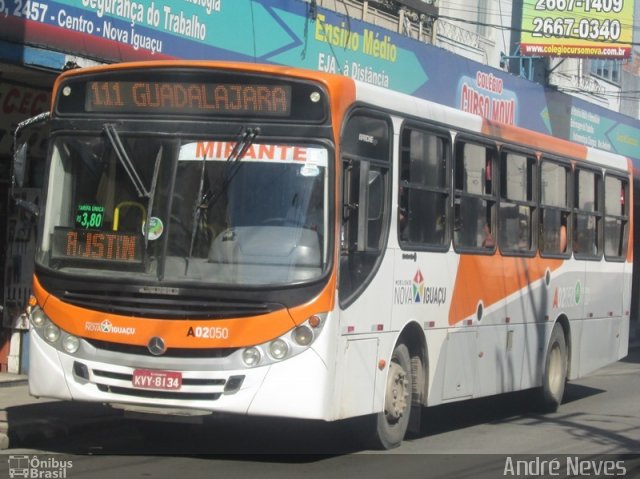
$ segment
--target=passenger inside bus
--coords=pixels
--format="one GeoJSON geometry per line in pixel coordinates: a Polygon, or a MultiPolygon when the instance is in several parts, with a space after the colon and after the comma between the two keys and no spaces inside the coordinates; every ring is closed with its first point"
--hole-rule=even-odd
{"type": "Polygon", "coordinates": [[[482,242],[482,247],[487,248],[493,248],[495,245],[495,241],[491,231],[491,229],[488,223],[485,223],[483,229],[484,238],[482,242]]]}
{"type": "Polygon", "coordinates": [[[566,252],[567,244],[567,233],[566,224],[562,223],[560,227],[560,251],[562,252],[566,252]]]}

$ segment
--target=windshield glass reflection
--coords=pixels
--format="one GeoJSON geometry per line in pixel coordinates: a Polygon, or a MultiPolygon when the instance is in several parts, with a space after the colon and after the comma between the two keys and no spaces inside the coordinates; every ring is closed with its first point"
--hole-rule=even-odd
{"type": "Polygon", "coordinates": [[[54,144],[44,232],[37,260],[44,266],[82,274],[102,272],[178,281],[183,280],[222,284],[266,285],[302,282],[318,278],[326,267],[328,247],[328,153],[326,148],[311,145],[258,142],[246,142],[241,155],[233,154],[237,140],[221,141],[181,140],[125,135],[120,132],[117,136],[118,144],[104,135],[97,137],[58,137],[54,144]]]}

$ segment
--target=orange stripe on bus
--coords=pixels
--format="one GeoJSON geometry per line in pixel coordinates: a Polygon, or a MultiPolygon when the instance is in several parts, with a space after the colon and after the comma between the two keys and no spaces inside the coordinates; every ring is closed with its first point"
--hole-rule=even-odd
{"type": "Polygon", "coordinates": [[[565,156],[578,159],[586,159],[588,150],[586,146],[573,143],[562,139],[549,136],[542,133],[536,132],[519,127],[484,119],[483,124],[482,133],[489,136],[499,138],[498,142],[511,142],[542,151],[551,151],[556,155],[565,156]]]}
{"type": "Polygon", "coordinates": [[[279,337],[314,314],[330,311],[333,306],[335,285],[335,274],[333,274],[325,288],[316,298],[305,305],[288,310],[284,309],[260,316],[217,320],[179,320],[131,317],[90,310],[65,303],[45,290],[34,275],[33,290],[39,304],[54,323],[67,332],[80,337],[123,344],[146,346],[152,336],[162,336],[168,348],[233,348],[260,344],[279,337]]]}
{"type": "Polygon", "coordinates": [[[510,295],[527,287],[532,283],[543,278],[547,270],[554,271],[563,264],[563,260],[557,259],[506,257],[496,254],[491,256],[479,255],[460,255],[452,297],[452,303],[449,313],[449,324],[454,325],[471,316],[475,316],[479,302],[482,301],[485,309],[504,300],[510,295]]]}

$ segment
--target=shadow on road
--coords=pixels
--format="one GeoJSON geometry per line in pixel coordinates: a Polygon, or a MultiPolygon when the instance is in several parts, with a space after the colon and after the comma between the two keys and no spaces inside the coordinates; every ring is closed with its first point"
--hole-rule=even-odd
{"type": "Polygon", "coordinates": [[[132,419],[106,406],[92,404],[91,414],[84,414],[84,419],[79,421],[72,410],[86,408],[85,404],[63,401],[54,404],[54,408],[49,404],[36,404],[7,408],[11,448],[26,448],[73,455],[118,455],[229,456],[240,455],[246,460],[253,455],[257,461],[267,457],[286,462],[307,462],[319,456],[348,454],[366,448],[359,419],[334,423],[283,419],[234,416],[213,416],[206,419],[200,424],[193,424],[132,419]],[[25,423],[25,417],[30,417],[32,421],[25,423]]]}
{"type": "MultiPolygon", "coordinates": [[[[222,456],[242,455],[244,460],[250,460],[251,456],[257,461],[307,462],[329,455],[340,455],[367,450],[366,422],[361,418],[333,423],[297,420],[232,416],[207,417],[202,424],[190,424],[141,420],[127,418],[119,411],[98,404],[62,402],[26,405],[7,409],[11,448],[32,448],[67,454],[222,456]]],[[[531,410],[530,392],[521,392],[445,405],[424,409],[422,414],[421,433],[413,438],[430,436],[487,423],[501,423],[514,420],[541,420],[531,410]]],[[[597,389],[568,384],[566,395],[567,401],[574,401],[600,393],[597,389]]]]}
{"type": "MultiPolygon", "coordinates": [[[[534,391],[521,391],[514,393],[471,400],[460,403],[455,403],[424,409],[422,415],[422,427],[423,435],[434,435],[487,423],[500,423],[519,418],[532,417],[536,415],[534,391]]],[[[565,392],[564,404],[605,392],[598,389],[568,383],[565,392]]]]}

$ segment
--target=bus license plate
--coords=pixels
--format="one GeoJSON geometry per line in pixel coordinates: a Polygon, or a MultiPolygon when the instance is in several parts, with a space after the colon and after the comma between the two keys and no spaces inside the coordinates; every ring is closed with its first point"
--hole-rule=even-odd
{"type": "Polygon", "coordinates": [[[132,384],[134,388],[164,390],[179,390],[182,385],[182,373],[178,372],[153,370],[144,370],[138,369],[133,371],[132,384]]]}

